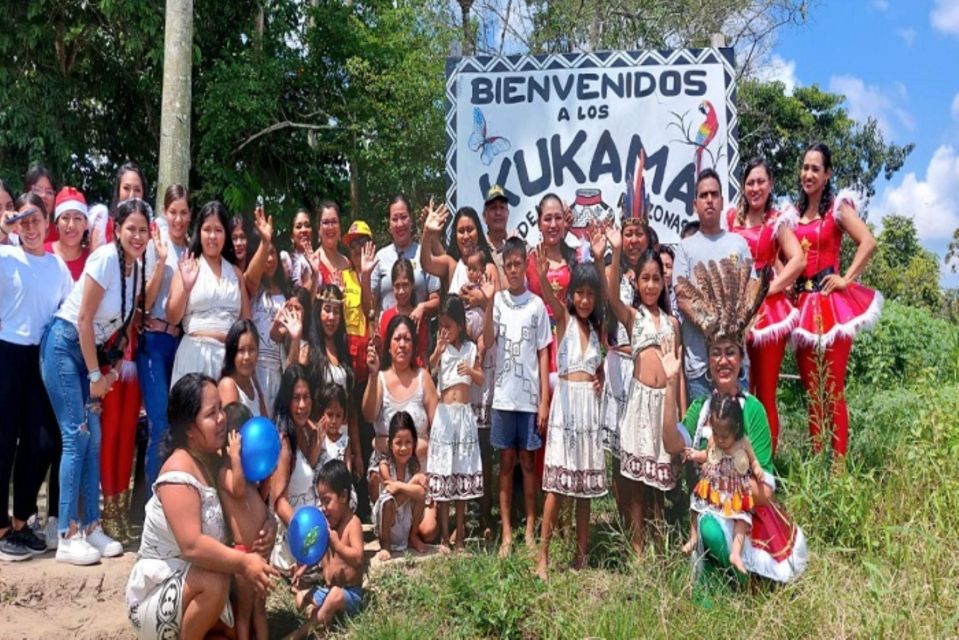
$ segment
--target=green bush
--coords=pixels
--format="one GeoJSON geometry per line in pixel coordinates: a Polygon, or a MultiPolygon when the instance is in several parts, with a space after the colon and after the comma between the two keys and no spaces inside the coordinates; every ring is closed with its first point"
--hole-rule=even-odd
{"type": "Polygon", "coordinates": [[[959,328],[925,310],[907,306],[894,302],[886,302],[879,321],[872,330],[862,332],[856,337],[849,363],[848,380],[852,383],[856,382],[873,386],[874,390],[885,390],[897,385],[910,384],[925,378],[940,384],[959,380],[959,328]]]}

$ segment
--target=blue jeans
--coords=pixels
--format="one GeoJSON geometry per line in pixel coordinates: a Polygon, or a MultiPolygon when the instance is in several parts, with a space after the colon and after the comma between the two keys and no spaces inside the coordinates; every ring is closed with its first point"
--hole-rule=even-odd
{"type": "Polygon", "coordinates": [[[688,377],[687,373],[686,383],[687,385],[687,399],[689,404],[701,397],[706,397],[711,394],[713,387],[712,383],[707,379],[706,374],[696,377],[688,377]]]}
{"type": "Polygon", "coordinates": [[[78,523],[84,528],[99,520],[99,493],[101,433],[99,412],[88,411],[89,387],[87,368],[81,352],[77,327],[60,318],[54,318],[42,337],[40,351],[41,375],[59,425],[62,441],[62,455],[59,473],[60,484],[59,531],[66,534],[70,523],[78,523]],[[79,515],[79,504],[82,499],[83,513],[79,515]]]}
{"type": "Polygon", "coordinates": [[[172,370],[178,343],[178,339],[166,333],[150,331],[144,333],[143,343],[137,355],[137,373],[148,420],[149,434],[145,460],[146,486],[148,499],[152,494],[152,487],[158,476],[161,465],[160,451],[169,428],[167,408],[172,370]]]}

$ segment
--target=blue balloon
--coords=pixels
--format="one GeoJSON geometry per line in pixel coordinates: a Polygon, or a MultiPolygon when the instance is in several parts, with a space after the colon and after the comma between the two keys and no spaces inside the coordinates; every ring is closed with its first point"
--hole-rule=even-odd
{"type": "Polygon", "coordinates": [[[288,529],[288,542],[292,556],[300,563],[309,566],[316,565],[322,558],[327,548],[329,540],[329,530],[325,516],[320,509],[311,505],[304,505],[296,510],[290,522],[288,529]]]}
{"type": "Polygon", "coordinates": [[[275,469],[278,463],[281,446],[278,430],[272,421],[265,417],[258,416],[250,419],[240,429],[241,442],[240,455],[244,475],[248,481],[258,482],[270,476],[275,469]]]}

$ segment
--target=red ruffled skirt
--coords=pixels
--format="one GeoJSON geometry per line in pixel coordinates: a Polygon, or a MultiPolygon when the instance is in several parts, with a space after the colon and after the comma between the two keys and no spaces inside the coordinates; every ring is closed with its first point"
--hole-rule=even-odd
{"type": "Polygon", "coordinates": [[[793,339],[796,346],[817,347],[823,349],[831,345],[836,338],[841,336],[852,338],[859,330],[870,327],[878,320],[883,302],[882,294],[857,283],[850,283],[845,290],[824,294],[820,292],[801,292],[798,299],[799,317],[798,324],[793,332],[793,339]]]}
{"type": "Polygon", "coordinates": [[[797,326],[799,319],[799,311],[783,291],[766,297],[757,312],[757,320],[750,330],[748,339],[752,345],[759,346],[780,341],[789,335],[797,326]]]}
{"type": "Polygon", "coordinates": [[[778,563],[788,559],[792,556],[797,538],[797,527],[788,518],[781,508],[774,504],[755,507],[752,514],[752,526],[750,536],[750,541],[754,550],[764,552],[769,555],[772,560],[778,563]]]}

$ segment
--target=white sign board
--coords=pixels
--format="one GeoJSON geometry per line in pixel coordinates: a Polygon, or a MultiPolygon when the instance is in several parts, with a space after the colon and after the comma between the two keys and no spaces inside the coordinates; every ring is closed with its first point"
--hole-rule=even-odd
{"type": "Polygon", "coordinates": [[[695,218],[693,203],[697,169],[713,168],[719,173],[727,203],[738,199],[738,183],[734,174],[739,163],[732,49],[692,49],[669,51],[611,52],[529,56],[453,58],[447,63],[447,170],[450,183],[446,200],[452,208],[471,206],[481,212],[488,187],[498,184],[506,190],[510,206],[510,227],[533,244],[538,242],[536,205],[544,194],[554,192],[574,207],[574,229],[591,217],[608,216],[618,221],[622,215],[646,215],[663,243],[677,242],[682,224],[695,218]]]}

